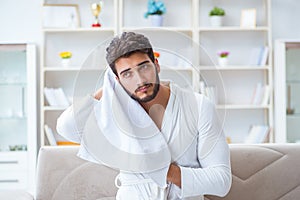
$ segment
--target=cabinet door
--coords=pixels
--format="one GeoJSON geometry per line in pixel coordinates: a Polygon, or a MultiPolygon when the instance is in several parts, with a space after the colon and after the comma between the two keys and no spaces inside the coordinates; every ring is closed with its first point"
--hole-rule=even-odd
{"type": "Polygon", "coordinates": [[[287,101],[286,109],[287,125],[286,129],[287,133],[287,141],[290,142],[296,142],[300,143],[299,125],[300,121],[300,92],[299,94],[300,88],[300,65],[299,67],[300,59],[300,45],[299,43],[297,48],[287,48],[286,53],[286,103],[287,101]]]}
{"type": "Polygon", "coordinates": [[[300,121],[300,97],[299,93],[300,85],[300,70],[299,65],[300,59],[300,41],[294,40],[276,40],[275,43],[275,110],[275,118],[276,132],[275,136],[276,142],[295,142],[300,143],[300,136],[298,128],[300,121]]]}
{"type": "Polygon", "coordinates": [[[11,49],[5,49],[3,45],[2,48],[3,48],[0,52],[0,89],[1,93],[0,114],[0,134],[1,140],[0,145],[1,151],[22,150],[27,150],[27,117],[28,115],[26,106],[27,86],[27,79],[26,75],[27,70],[26,61],[26,45],[14,45],[18,49],[13,49],[11,45],[6,47],[11,49]]]}
{"type": "Polygon", "coordinates": [[[7,180],[9,183],[1,185],[11,188],[15,186],[19,188],[28,189],[33,186],[34,181],[37,145],[36,140],[36,119],[36,109],[37,105],[36,92],[36,53],[34,45],[26,44],[0,44],[0,91],[1,95],[0,106],[0,161],[1,165],[0,170],[0,174],[5,174],[5,177],[1,177],[2,180],[7,180]],[[17,184],[21,180],[22,184],[17,184]],[[10,173],[6,173],[9,169],[10,173]],[[20,176],[17,175],[19,172],[20,176]]]}

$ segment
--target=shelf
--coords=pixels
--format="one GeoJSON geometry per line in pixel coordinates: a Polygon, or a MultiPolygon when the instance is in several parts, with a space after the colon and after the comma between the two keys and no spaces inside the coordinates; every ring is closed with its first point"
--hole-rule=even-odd
{"type": "Polygon", "coordinates": [[[114,29],[112,28],[77,28],[75,29],[43,29],[43,32],[46,33],[60,33],[69,32],[73,33],[80,32],[114,32],[114,29]]]}
{"type": "MultiPolygon", "coordinates": [[[[87,68],[81,69],[83,68],[77,67],[70,67],[66,68],[58,67],[47,67],[43,69],[45,70],[43,71],[48,72],[62,72],[67,71],[65,72],[76,71],[105,71],[106,69],[87,68]]],[[[190,71],[194,69],[195,68],[189,67],[184,67],[168,66],[161,66],[161,70],[171,70],[186,71],[190,71]]]]}
{"type": "Polygon", "coordinates": [[[294,84],[300,84],[300,80],[286,80],[286,83],[291,84],[291,83],[294,84]]]}
{"type": "Polygon", "coordinates": [[[286,115],[288,119],[289,118],[300,118],[300,113],[295,113],[297,114],[288,114],[286,115]]]}
{"type": "Polygon", "coordinates": [[[26,116],[22,117],[15,116],[9,117],[4,117],[6,116],[1,117],[0,115],[0,120],[25,120],[28,118],[26,116]]]}
{"type": "Polygon", "coordinates": [[[65,72],[76,71],[81,71],[79,70],[86,71],[94,71],[105,70],[107,69],[103,69],[89,68],[83,68],[76,66],[72,67],[48,67],[44,68],[44,71],[47,72],[62,72],[67,71],[65,72]]]}
{"type": "Polygon", "coordinates": [[[241,105],[225,104],[225,105],[220,104],[215,106],[217,107],[215,108],[220,109],[268,109],[271,107],[268,105],[253,105],[249,104],[241,105]]]}
{"type": "Polygon", "coordinates": [[[22,150],[17,151],[3,150],[1,151],[0,152],[0,156],[2,157],[6,157],[4,158],[9,157],[11,157],[9,158],[17,156],[18,158],[23,157],[27,157],[28,151],[29,150],[24,150],[20,151],[22,150]]]}
{"type": "Polygon", "coordinates": [[[0,86],[26,86],[27,84],[28,83],[23,83],[13,82],[9,83],[11,82],[5,82],[3,83],[4,82],[0,83],[0,86]]]}
{"type": "Polygon", "coordinates": [[[68,107],[61,106],[63,107],[51,106],[44,106],[43,110],[46,111],[63,111],[68,107]]]}
{"type": "Polygon", "coordinates": [[[192,67],[183,67],[169,66],[165,66],[161,65],[161,70],[167,71],[171,71],[169,70],[174,71],[192,71],[195,69],[192,67]]]}
{"type": "Polygon", "coordinates": [[[252,66],[244,65],[246,66],[240,65],[242,66],[229,66],[225,67],[215,66],[200,66],[199,70],[201,71],[201,70],[206,71],[213,70],[211,71],[216,70],[225,70],[223,71],[232,70],[269,70],[272,68],[268,66],[252,66]]]}
{"type": "Polygon", "coordinates": [[[184,27],[168,27],[165,26],[161,27],[124,27],[123,26],[122,31],[132,31],[136,30],[151,31],[173,31],[184,32],[188,32],[192,33],[193,31],[193,29],[192,28],[184,27]]]}
{"type": "Polygon", "coordinates": [[[222,27],[217,27],[219,28],[211,27],[199,27],[199,32],[214,32],[218,31],[216,32],[233,31],[260,31],[258,32],[265,31],[265,32],[269,31],[269,28],[264,26],[260,27],[250,28],[244,28],[232,26],[227,26],[229,27],[224,26],[222,27]]]}

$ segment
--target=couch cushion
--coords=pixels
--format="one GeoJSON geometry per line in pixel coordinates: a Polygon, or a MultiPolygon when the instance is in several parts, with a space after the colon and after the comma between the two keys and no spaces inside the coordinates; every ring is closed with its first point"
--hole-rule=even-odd
{"type": "MultiPolygon", "coordinates": [[[[227,196],[223,198],[212,196],[206,196],[206,199],[213,200],[219,199],[230,200],[290,200],[299,199],[300,195],[300,144],[262,144],[260,145],[230,145],[233,180],[231,189],[227,196]]],[[[108,168],[100,165],[84,161],[77,157],[78,147],[42,147],[39,154],[38,165],[37,194],[37,200],[84,200],[107,199],[114,199],[117,189],[114,185],[114,181],[117,171],[108,168]]]]}
{"type": "Polygon", "coordinates": [[[210,196],[207,196],[206,199],[217,200],[215,199],[238,200],[242,199],[245,200],[283,200],[300,199],[300,145],[294,144],[262,144],[260,145],[230,145],[233,180],[232,186],[230,191],[226,197],[222,198],[210,196]]]}
{"type": "Polygon", "coordinates": [[[114,184],[114,178],[117,174],[117,171],[111,169],[104,166],[85,161],[76,156],[79,147],[42,147],[39,152],[38,167],[37,192],[36,200],[45,200],[49,199],[54,200],[78,200],[85,200],[100,199],[103,197],[111,197],[115,196],[117,189],[114,184]]]}

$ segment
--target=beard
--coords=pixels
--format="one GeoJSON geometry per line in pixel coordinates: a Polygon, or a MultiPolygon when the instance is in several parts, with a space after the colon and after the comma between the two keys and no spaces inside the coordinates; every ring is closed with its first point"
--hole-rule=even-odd
{"type": "Polygon", "coordinates": [[[157,95],[159,91],[160,85],[160,81],[157,71],[156,73],[156,79],[154,83],[145,83],[141,86],[139,86],[136,90],[136,91],[140,88],[145,86],[149,86],[149,87],[153,86],[153,93],[150,95],[143,98],[141,98],[137,96],[133,93],[132,93],[126,89],[123,85],[122,83],[121,85],[123,88],[131,98],[135,100],[140,103],[145,103],[150,101],[154,99],[157,95]]]}

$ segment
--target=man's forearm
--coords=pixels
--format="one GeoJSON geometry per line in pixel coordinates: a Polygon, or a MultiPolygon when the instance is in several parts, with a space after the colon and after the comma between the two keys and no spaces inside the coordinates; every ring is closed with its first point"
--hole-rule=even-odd
{"type": "Polygon", "coordinates": [[[172,164],[169,166],[169,170],[167,174],[167,181],[172,183],[176,185],[181,188],[181,171],[179,166],[175,164],[172,164]]]}

